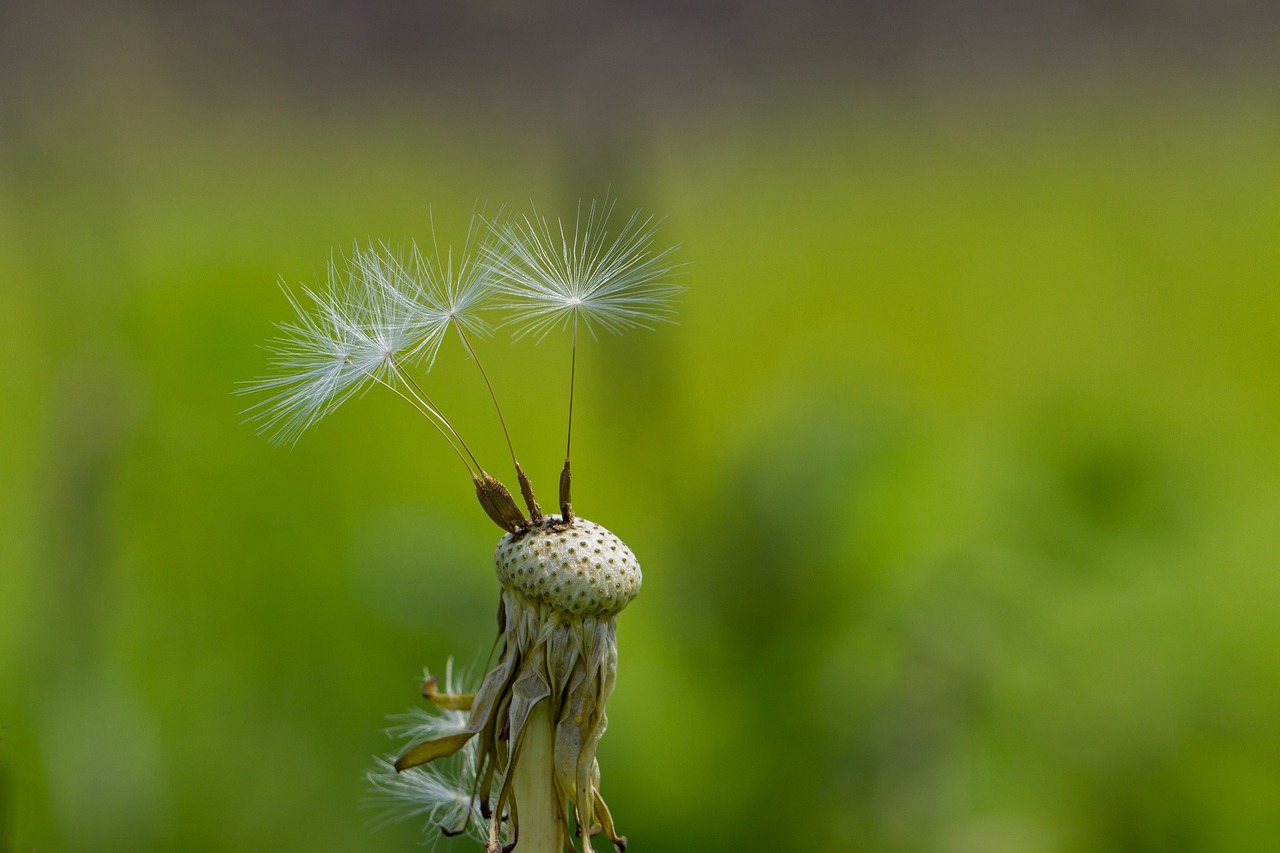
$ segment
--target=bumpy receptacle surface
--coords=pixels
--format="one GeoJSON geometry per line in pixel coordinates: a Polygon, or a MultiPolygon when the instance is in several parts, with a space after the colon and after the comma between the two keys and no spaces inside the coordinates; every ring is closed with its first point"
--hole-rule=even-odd
{"type": "Polygon", "coordinates": [[[548,605],[570,616],[603,618],[616,615],[639,593],[642,580],[640,567],[632,551],[614,534],[600,525],[581,518],[575,518],[569,527],[562,529],[545,526],[517,535],[508,534],[501,539],[495,551],[495,569],[502,585],[532,601],[548,605]]]}

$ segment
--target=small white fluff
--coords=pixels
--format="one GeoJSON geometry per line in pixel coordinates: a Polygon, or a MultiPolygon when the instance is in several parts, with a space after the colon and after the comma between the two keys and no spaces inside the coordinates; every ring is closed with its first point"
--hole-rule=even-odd
{"type": "MultiPolygon", "coordinates": [[[[400,772],[395,770],[393,757],[377,757],[366,775],[371,791],[365,803],[380,810],[373,823],[374,829],[416,818],[426,818],[428,826],[423,829],[446,829],[452,835],[460,829],[473,838],[483,842],[489,826],[473,796],[477,765],[475,744],[471,744],[446,759],[400,772]]],[[[386,729],[386,734],[402,744],[449,734],[465,728],[469,714],[465,711],[433,708],[417,708],[390,718],[394,724],[386,729]]],[[[454,693],[453,662],[449,659],[443,686],[446,693],[454,693]]],[[[430,681],[430,672],[424,672],[424,679],[430,681]]]]}

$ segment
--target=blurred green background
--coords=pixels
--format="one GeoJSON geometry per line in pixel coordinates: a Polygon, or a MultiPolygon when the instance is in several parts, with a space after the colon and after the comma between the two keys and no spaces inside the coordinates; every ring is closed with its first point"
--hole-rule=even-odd
{"type": "MultiPolygon", "coordinates": [[[[459,241],[477,203],[567,211],[577,198],[612,195],[665,217],[659,236],[689,260],[680,326],[593,341],[580,352],[574,506],[623,536],[646,568],[645,592],[619,620],[621,671],[601,755],[605,793],[634,851],[1273,851],[1280,842],[1280,343],[1280,124],[1273,45],[1280,18],[1267,3],[741,3],[372,3],[56,3],[9,4],[0,15],[0,843],[0,851],[418,850],[416,822],[371,832],[362,773],[387,742],[384,717],[414,705],[422,666],[479,671],[493,636],[492,528],[440,438],[390,394],[356,399],[285,451],[242,426],[235,384],[263,372],[272,324],[289,313],[276,281],[313,283],[333,251],[371,239],[428,241],[432,211],[441,239],[459,241]]],[[[525,464],[548,503],[560,460],[567,352],[562,340],[513,344],[500,334],[482,348],[525,464]]],[[[502,441],[473,367],[450,348],[430,376],[431,391],[501,475],[502,441]]]]}

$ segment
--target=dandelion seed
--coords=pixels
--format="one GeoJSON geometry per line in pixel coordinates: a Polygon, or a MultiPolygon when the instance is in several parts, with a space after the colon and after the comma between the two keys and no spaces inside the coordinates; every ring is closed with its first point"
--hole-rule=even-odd
{"type": "Polygon", "coordinates": [[[559,220],[554,232],[546,219],[535,214],[511,224],[491,224],[495,239],[488,246],[488,256],[497,288],[508,297],[503,306],[513,312],[510,322],[517,327],[517,337],[532,335],[539,340],[556,327],[572,328],[568,414],[565,458],[559,481],[559,505],[562,517],[570,523],[573,518],[571,494],[571,452],[579,320],[595,336],[593,323],[613,333],[673,320],[673,300],[683,289],[668,281],[681,267],[670,259],[675,247],[654,251],[655,220],[634,211],[612,242],[608,242],[608,223],[616,203],[607,200],[599,209],[593,201],[584,216],[580,203],[571,231],[559,220]]]}
{"type": "Polygon", "coordinates": [[[681,269],[672,259],[674,248],[654,251],[655,221],[637,211],[630,216],[611,243],[608,239],[608,225],[616,203],[607,201],[600,208],[593,201],[584,215],[580,204],[571,227],[558,220],[555,228],[535,213],[508,224],[493,224],[495,238],[487,250],[496,285],[507,300],[501,304],[512,312],[510,322],[518,328],[518,336],[530,335],[540,339],[555,327],[566,328],[581,321],[593,335],[595,325],[614,333],[674,320],[673,299],[684,290],[668,281],[681,269]]]}
{"type": "Polygon", "coordinates": [[[239,393],[270,395],[245,411],[246,418],[279,444],[294,444],[304,432],[351,397],[375,385],[384,386],[408,402],[439,430],[476,480],[484,472],[449,421],[413,378],[405,372],[406,360],[436,345],[444,330],[424,321],[421,305],[408,295],[417,279],[385,245],[355,248],[344,269],[331,259],[325,287],[318,291],[302,288],[310,304],[298,299],[288,287],[281,285],[298,319],[277,325],[282,335],[270,344],[272,374],[247,384],[239,393]]]}

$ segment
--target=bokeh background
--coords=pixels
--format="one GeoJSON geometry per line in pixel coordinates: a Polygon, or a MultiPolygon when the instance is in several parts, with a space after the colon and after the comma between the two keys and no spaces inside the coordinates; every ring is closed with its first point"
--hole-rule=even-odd
{"type": "MultiPolygon", "coordinates": [[[[264,343],[289,310],[276,281],[313,283],[333,252],[375,238],[459,241],[478,203],[557,213],[606,194],[664,217],[660,233],[688,262],[680,325],[589,343],[580,353],[575,505],[629,542],[646,568],[645,592],[620,619],[621,674],[601,755],[606,793],[634,851],[1274,851],[1280,844],[1280,343],[1280,60],[1280,13],[1265,0],[713,2],[127,2],[21,1],[0,9],[0,851],[416,850],[423,836],[418,822],[370,832],[363,771],[387,742],[384,716],[414,706],[422,667],[480,671],[493,634],[492,528],[441,440],[390,394],[354,400],[288,450],[272,447],[241,422],[237,384],[264,371],[264,343]]],[[[558,470],[566,387],[564,340],[512,343],[502,334],[482,346],[527,469],[548,495],[558,470]]],[[[504,450],[482,386],[462,353],[448,348],[430,378],[433,393],[499,474],[504,450]]]]}

